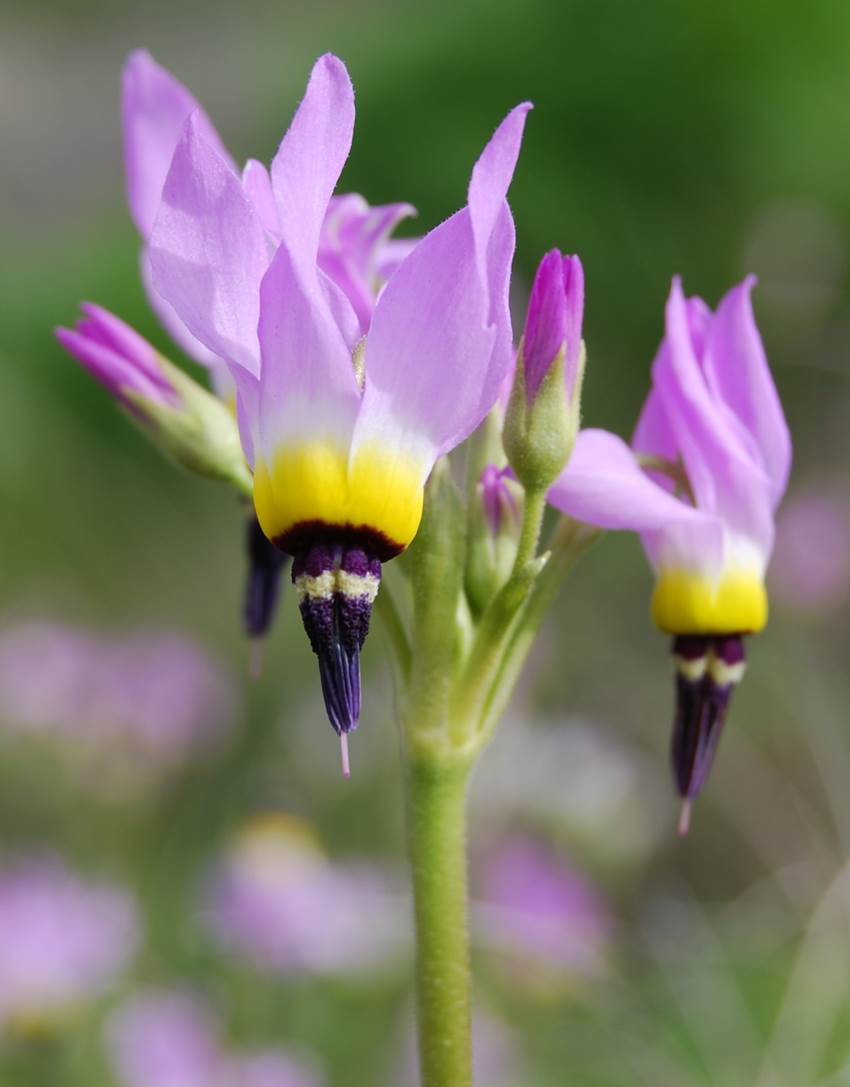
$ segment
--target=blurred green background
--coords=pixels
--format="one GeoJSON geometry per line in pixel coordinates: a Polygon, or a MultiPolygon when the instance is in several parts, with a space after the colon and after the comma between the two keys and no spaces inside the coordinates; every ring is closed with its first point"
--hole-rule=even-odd
{"type": "Polygon", "coordinates": [[[842,880],[850,834],[849,536],[822,528],[806,509],[829,507],[832,528],[848,522],[850,302],[850,6],[842,0],[790,3],[493,0],[478,2],[220,3],[5,2],[0,8],[0,502],[0,619],[4,627],[46,617],[115,638],[131,630],[170,629],[196,641],[234,682],[237,719],[224,740],[143,792],[91,789],[56,752],[9,733],[0,746],[0,847],[5,856],[51,848],[82,872],[131,887],[144,912],[144,943],[121,987],[54,1039],[8,1038],[0,1048],[0,1084],[112,1085],[100,1035],[104,1009],[138,984],[192,984],[216,1006],[232,1044],[292,1043],[313,1052],[331,1087],[399,1082],[393,1058],[409,1012],[408,963],[366,981],[268,979],[211,947],[198,922],[199,887],[225,840],[255,812],[281,808],[313,823],[334,861],[354,856],[403,863],[402,794],[386,648],[377,630],[365,649],[366,715],[353,747],[354,779],[338,780],[336,744],[324,718],[315,666],[291,597],[285,599],[259,683],[249,684],[239,622],[243,559],[239,503],[223,489],[180,474],[163,461],[53,340],[53,326],[71,323],[81,298],[111,308],[176,358],[147,306],[138,278],[138,241],[124,204],[119,107],[119,73],[128,50],[143,45],[197,94],[237,159],[271,158],[316,56],[331,49],[345,59],[357,90],[358,130],[341,186],[377,202],[411,200],[422,232],[462,204],[471,165],[497,121],[518,100],[535,102],[510,199],[517,224],[517,300],[543,252],[554,245],[581,254],[587,277],[585,422],[629,434],[645,393],[671,274],[711,303],[750,270],[759,274],[756,312],[795,439],[796,463],[787,507],[792,543],[776,554],[773,621],[758,641],[689,840],[678,842],[666,760],[673,685],[667,645],[648,622],[650,575],[634,538],[607,538],[584,560],[561,596],[499,737],[475,780],[472,853],[518,831],[542,837],[595,886],[613,923],[605,975],[522,988],[479,962],[480,1000],[517,1038],[527,1087],[850,1084],[850,894],[842,880]],[[559,734],[579,736],[555,774],[534,753],[559,734]],[[807,576],[835,575],[812,594],[807,576]]]}

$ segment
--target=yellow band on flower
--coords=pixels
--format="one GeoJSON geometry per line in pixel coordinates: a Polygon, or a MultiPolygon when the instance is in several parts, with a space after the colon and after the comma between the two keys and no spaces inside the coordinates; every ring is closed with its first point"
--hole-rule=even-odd
{"type": "Polygon", "coordinates": [[[750,570],[729,570],[716,582],[698,573],[680,569],[669,569],[661,572],[655,586],[651,608],[653,621],[664,632],[676,635],[717,635],[737,633],[756,633],[764,628],[768,615],[767,595],[762,578],[750,570]]]}
{"type": "Polygon", "coordinates": [[[421,464],[396,452],[389,454],[376,445],[362,446],[349,466],[348,453],[325,441],[316,440],[280,450],[270,467],[263,461],[257,462],[254,480],[254,499],[257,516],[266,535],[285,545],[288,537],[301,527],[318,524],[369,532],[387,541],[387,557],[406,548],[416,534],[422,514],[423,492],[421,464]]]}

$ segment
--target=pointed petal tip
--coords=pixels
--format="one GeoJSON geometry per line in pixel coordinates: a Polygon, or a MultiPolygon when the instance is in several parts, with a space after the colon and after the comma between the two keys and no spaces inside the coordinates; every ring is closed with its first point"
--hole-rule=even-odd
{"type": "Polygon", "coordinates": [[[158,67],[151,54],[145,47],[137,47],[128,53],[123,66],[122,72],[122,76],[126,78],[134,76],[140,68],[151,66],[158,67]]]}

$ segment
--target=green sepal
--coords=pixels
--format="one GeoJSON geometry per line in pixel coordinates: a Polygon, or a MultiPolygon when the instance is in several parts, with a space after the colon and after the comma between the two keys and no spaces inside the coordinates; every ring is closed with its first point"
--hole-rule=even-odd
{"type": "Polygon", "coordinates": [[[251,497],[253,489],[251,474],[242,449],[237,423],[228,406],[164,357],[159,355],[158,364],[179,398],[175,407],[154,401],[129,389],[122,390],[122,396],[133,408],[127,413],[168,457],[195,474],[230,483],[241,493],[251,497]]]}
{"type": "Polygon", "coordinates": [[[580,404],[586,357],[585,348],[582,342],[574,387],[568,394],[564,375],[565,349],[561,350],[544,377],[533,400],[529,401],[526,390],[523,344],[519,348],[515,376],[503,427],[503,445],[510,465],[519,480],[527,490],[545,492],[553,484],[565,467],[572,452],[580,424],[580,404]]]}
{"type": "Polygon", "coordinates": [[[466,561],[465,586],[470,605],[474,614],[480,615],[509,577],[515,561],[522,519],[524,490],[516,480],[505,479],[503,485],[511,490],[516,512],[506,512],[498,532],[494,533],[485,512],[482,496],[482,483],[478,483],[475,494],[470,504],[469,519],[469,534],[466,561]]]}

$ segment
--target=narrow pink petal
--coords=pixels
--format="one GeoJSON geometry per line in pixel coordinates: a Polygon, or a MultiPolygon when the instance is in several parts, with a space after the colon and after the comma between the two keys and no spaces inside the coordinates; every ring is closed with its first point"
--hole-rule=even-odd
{"type": "MultiPolygon", "coordinates": [[[[262,283],[259,337],[262,353],[259,393],[259,423],[255,436],[256,454],[271,460],[282,442],[327,438],[346,448],[360,401],[350,350],[328,303],[328,295],[316,278],[305,284],[294,264],[286,245],[280,246],[262,283]]],[[[343,305],[337,293],[336,302],[343,305]]]]}
{"type": "Polygon", "coordinates": [[[753,459],[751,443],[739,420],[712,395],[695,352],[688,322],[688,312],[678,279],[674,284],[667,307],[665,350],[659,353],[653,368],[653,380],[671,427],[698,505],[704,511],[720,516],[732,532],[746,536],[760,548],[766,559],[772,546],[773,530],[770,481],[761,465],[753,459]]]}
{"type": "Polygon", "coordinates": [[[786,488],[791,465],[791,440],[781,403],[771,374],[752,310],[751,293],[756,277],[750,276],[726,295],[719,304],[707,338],[705,368],[708,381],[716,392],[735,413],[756,441],[766,470],[770,479],[773,504],[777,506],[786,488]]]}
{"type": "Polygon", "coordinates": [[[355,436],[355,445],[375,439],[389,449],[397,448],[423,460],[423,480],[439,452],[460,443],[483,416],[482,388],[492,355],[496,330],[487,326],[488,300],[478,275],[469,212],[464,209],[426,235],[390,280],[378,301],[366,345],[366,384],[355,436]]]}
{"type": "Polygon", "coordinates": [[[375,271],[379,279],[382,283],[390,279],[400,265],[409,255],[418,243],[420,238],[406,238],[396,239],[390,238],[383,243],[378,252],[375,271]]]}
{"type": "Polygon", "coordinates": [[[254,159],[249,159],[243,169],[242,182],[244,190],[265,228],[276,241],[280,239],[280,225],[278,212],[269,172],[262,163],[254,159]]]}
{"type": "Polygon", "coordinates": [[[508,290],[515,237],[513,223],[505,197],[515,164],[528,105],[516,108],[500,126],[475,165],[469,190],[470,205],[426,235],[393,275],[378,301],[367,342],[366,359],[367,381],[355,436],[355,447],[373,437],[391,448],[409,449],[428,469],[436,456],[452,448],[470,434],[494,404],[513,359],[508,290]]]}
{"type": "Polygon", "coordinates": [[[189,331],[173,307],[153,288],[149,253],[147,248],[143,248],[140,259],[140,272],[143,285],[149,303],[163,328],[178,347],[191,359],[215,373],[226,370],[223,360],[211,351],[189,331]]]}
{"type": "Polygon", "coordinates": [[[514,349],[509,300],[510,272],[515,244],[514,224],[505,198],[512,179],[521,146],[527,114],[532,108],[531,103],[523,103],[513,109],[498,127],[473,168],[468,193],[468,203],[472,224],[479,275],[487,285],[490,303],[487,323],[495,327],[496,335],[490,368],[482,385],[481,404],[486,414],[498,396],[503,381],[514,365],[514,349]]]}
{"type": "Polygon", "coordinates": [[[642,532],[661,529],[674,522],[689,521],[699,524],[707,522],[706,516],[653,483],[639,465],[634,454],[627,444],[616,435],[600,429],[585,429],[580,431],[569,463],[548,493],[548,500],[555,508],[577,520],[606,529],[642,532]]]}
{"type": "Polygon", "coordinates": [[[384,251],[390,233],[402,219],[416,213],[410,205],[401,203],[372,207],[357,193],[332,197],[322,227],[318,259],[320,268],[345,292],[358,317],[362,335],[368,330],[381,281],[389,277],[380,273],[385,264],[384,251]]]}
{"type": "Polygon", "coordinates": [[[196,112],[198,127],[205,139],[225,161],[232,165],[232,161],[215,129],[190,92],[144,50],[137,50],[130,54],[122,73],[122,116],[125,168],[129,207],[139,232],[145,240],[149,237],[173,154],[187,117],[196,112]]]}
{"type": "Polygon", "coordinates": [[[55,332],[58,341],[109,393],[126,404],[125,392],[131,391],[160,404],[169,404],[174,402],[174,394],[168,395],[161,382],[152,381],[148,374],[116,351],[81,331],[58,327],[55,332]]]}
{"type": "Polygon", "coordinates": [[[173,307],[190,332],[215,354],[256,374],[259,369],[259,348],[256,331],[259,318],[259,286],[271,258],[271,247],[260,219],[242,189],[240,178],[204,139],[193,116],[187,121],[163,190],[163,200],[155,222],[150,249],[153,288],[173,307]]]}
{"type": "Polygon", "coordinates": [[[279,211],[282,237],[296,266],[300,268],[315,263],[320,234],[330,200],[350,149],[354,124],[354,93],[346,68],[338,58],[328,54],[319,59],[315,64],[303,99],[273,161],[271,171],[272,184],[279,211]]]}
{"type": "Polygon", "coordinates": [[[473,168],[468,193],[468,203],[470,210],[475,240],[476,258],[482,279],[487,279],[487,250],[513,176],[520,149],[527,115],[532,107],[530,103],[524,103],[514,108],[499,125],[473,168]]]}

